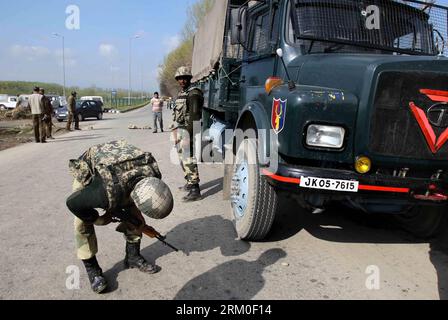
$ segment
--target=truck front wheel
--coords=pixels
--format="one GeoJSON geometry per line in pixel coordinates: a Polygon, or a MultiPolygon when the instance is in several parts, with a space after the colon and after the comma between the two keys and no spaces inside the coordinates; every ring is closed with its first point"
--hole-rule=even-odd
{"type": "Polygon", "coordinates": [[[404,214],[396,215],[395,218],[400,227],[420,238],[428,238],[436,236],[446,222],[446,216],[448,213],[448,206],[416,206],[408,212],[404,214]]]}
{"type": "Polygon", "coordinates": [[[236,230],[240,239],[250,241],[255,241],[264,239],[271,229],[278,206],[278,197],[275,190],[267,181],[265,177],[261,175],[257,152],[257,144],[255,139],[245,139],[238,148],[235,159],[231,185],[231,210],[234,218],[236,230]]]}

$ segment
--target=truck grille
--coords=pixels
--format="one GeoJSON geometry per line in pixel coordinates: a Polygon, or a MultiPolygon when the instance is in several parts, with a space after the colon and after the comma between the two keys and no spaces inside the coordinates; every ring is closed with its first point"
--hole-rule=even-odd
{"type": "MultiPolygon", "coordinates": [[[[432,100],[420,90],[429,90],[448,91],[448,74],[433,72],[414,72],[384,72],[380,74],[377,85],[370,131],[370,150],[374,153],[387,156],[429,160],[448,160],[448,141],[436,152],[432,151],[429,143],[419,123],[410,106],[411,101],[422,110],[425,118],[430,107],[440,103],[432,100]]],[[[432,129],[437,139],[448,129],[442,126],[438,127],[431,123],[432,129]]]]}

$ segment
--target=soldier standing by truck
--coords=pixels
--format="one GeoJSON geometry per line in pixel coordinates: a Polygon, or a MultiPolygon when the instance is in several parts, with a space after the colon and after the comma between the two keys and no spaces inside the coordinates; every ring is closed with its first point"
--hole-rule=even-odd
{"type": "Polygon", "coordinates": [[[375,21],[359,12],[367,12],[365,0],[271,0],[261,1],[224,0],[216,2],[199,27],[194,40],[192,67],[192,82],[200,85],[205,97],[202,128],[206,142],[211,141],[214,154],[223,155],[227,158],[223,194],[227,196],[239,238],[252,241],[266,238],[281,204],[280,193],[285,193],[297,200],[298,204],[310,212],[320,212],[335,202],[372,214],[383,213],[391,215],[398,225],[420,237],[426,238],[436,235],[445,225],[448,200],[448,55],[445,45],[448,8],[428,2],[422,7],[422,1],[373,1],[375,21]]]}
{"type": "Polygon", "coordinates": [[[201,90],[191,85],[192,74],[190,68],[183,66],[178,69],[175,75],[175,79],[179,83],[181,90],[176,100],[173,115],[173,120],[175,124],[174,131],[177,136],[175,143],[178,145],[178,153],[182,168],[184,172],[187,183],[181,189],[188,192],[183,201],[187,202],[201,200],[202,198],[199,185],[200,180],[197,162],[193,154],[193,147],[194,143],[193,134],[193,122],[201,120],[204,100],[203,94],[201,90]]]}
{"type": "Polygon", "coordinates": [[[68,120],[66,128],[69,131],[71,131],[71,125],[74,119],[75,125],[75,130],[80,130],[79,125],[79,120],[78,116],[76,112],[76,97],[77,93],[74,91],[68,99],[68,120]]]}

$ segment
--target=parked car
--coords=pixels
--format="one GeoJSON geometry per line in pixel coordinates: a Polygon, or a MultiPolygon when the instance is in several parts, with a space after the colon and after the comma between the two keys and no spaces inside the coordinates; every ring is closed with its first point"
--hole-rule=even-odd
{"type": "Polygon", "coordinates": [[[59,108],[68,106],[67,105],[66,97],[54,95],[47,95],[46,94],[47,98],[49,98],[52,105],[54,114],[56,114],[56,112],[59,108]]]}
{"type": "MultiPolygon", "coordinates": [[[[81,122],[88,118],[96,118],[99,120],[103,120],[103,111],[101,102],[91,100],[87,101],[76,101],[76,115],[81,122]]],[[[68,110],[67,105],[59,107],[56,111],[55,114],[56,119],[60,122],[67,120],[68,116],[68,110]]]]}
{"type": "Polygon", "coordinates": [[[79,99],[82,101],[88,101],[92,100],[94,101],[98,101],[104,104],[104,102],[103,97],[99,96],[84,96],[79,99]]]}
{"type": "Polygon", "coordinates": [[[15,109],[18,99],[18,97],[16,96],[7,96],[6,99],[0,100],[0,110],[4,110],[15,109]]]}

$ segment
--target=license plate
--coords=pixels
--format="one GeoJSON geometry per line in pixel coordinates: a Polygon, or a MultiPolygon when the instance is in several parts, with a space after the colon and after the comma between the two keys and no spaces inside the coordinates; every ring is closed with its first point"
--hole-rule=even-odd
{"type": "Polygon", "coordinates": [[[300,187],[313,189],[328,190],[344,192],[358,192],[359,186],[359,182],[357,181],[342,180],[330,179],[310,177],[302,177],[300,183],[300,187]]]}

